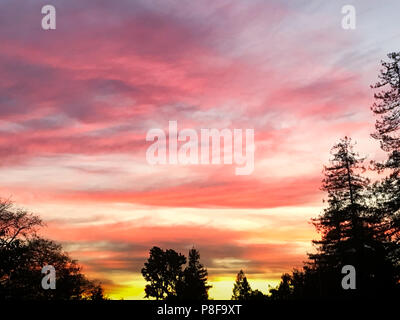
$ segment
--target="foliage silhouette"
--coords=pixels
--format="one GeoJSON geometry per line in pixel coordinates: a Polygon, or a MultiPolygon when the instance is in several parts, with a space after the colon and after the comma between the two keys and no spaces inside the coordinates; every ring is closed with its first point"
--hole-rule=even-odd
{"type": "Polygon", "coordinates": [[[373,185],[372,192],[375,196],[374,200],[375,204],[375,214],[380,216],[381,222],[380,230],[386,236],[385,253],[387,257],[391,260],[391,265],[396,267],[395,273],[398,283],[400,280],[400,134],[400,52],[388,53],[389,62],[381,61],[382,67],[378,76],[379,80],[372,88],[382,90],[374,95],[376,101],[371,108],[374,113],[378,118],[375,125],[376,131],[371,136],[380,141],[381,148],[387,153],[387,159],[382,163],[375,163],[375,167],[380,173],[384,173],[385,177],[373,185]]]}
{"type": "Polygon", "coordinates": [[[200,262],[200,256],[199,251],[192,247],[189,252],[188,265],[183,272],[183,276],[177,287],[177,296],[179,300],[208,300],[208,290],[213,286],[207,285],[207,279],[208,273],[206,269],[200,262]]]}
{"type": "Polygon", "coordinates": [[[262,293],[261,291],[257,290],[252,290],[251,287],[243,270],[242,271],[241,269],[237,275],[236,280],[234,284],[233,293],[231,300],[249,301],[253,301],[260,300],[258,301],[266,300],[267,296],[262,293]]]}
{"type": "Polygon", "coordinates": [[[0,300],[104,300],[103,289],[100,284],[90,281],[82,274],[80,266],[65,253],[60,245],[50,240],[44,239],[38,236],[37,231],[43,224],[39,217],[21,209],[15,208],[13,204],[9,201],[0,200],[0,300]],[[41,281],[44,276],[41,272],[43,266],[49,264],[56,268],[56,290],[44,290],[41,286],[41,281]]]}
{"type": "Polygon", "coordinates": [[[375,131],[371,136],[380,142],[380,146],[387,154],[387,159],[383,162],[372,162],[373,168],[384,177],[371,185],[369,180],[360,175],[359,171],[364,169],[361,158],[353,151],[350,139],[341,140],[333,149],[333,158],[330,166],[325,168],[325,177],[321,188],[328,193],[328,206],[320,217],[313,221],[323,238],[313,243],[318,246],[317,254],[309,254],[310,261],[300,270],[294,270],[292,274],[283,274],[281,284],[271,291],[271,299],[291,299],[313,297],[400,297],[400,134],[400,51],[388,54],[389,61],[381,61],[382,67],[378,75],[379,81],[371,88],[382,90],[374,94],[375,101],[371,109],[378,118],[375,124],[375,131]],[[356,267],[357,277],[357,290],[344,292],[340,287],[340,267],[349,263],[356,267]]]}
{"type": "Polygon", "coordinates": [[[283,275],[280,285],[276,288],[270,291],[272,300],[279,300],[303,298],[356,298],[398,294],[399,286],[398,257],[399,253],[397,244],[393,240],[387,219],[387,215],[380,214],[376,203],[376,188],[370,187],[369,179],[362,176],[364,159],[359,157],[353,150],[353,144],[349,138],[345,137],[332,148],[332,158],[329,166],[325,167],[322,188],[329,195],[327,200],[328,206],[320,217],[312,221],[321,235],[321,240],[313,241],[317,248],[317,253],[309,254],[309,260],[301,270],[294,270],[292,275],[287,274],[283,275]],[[357,280],[357,290],[344,290],[341,286],[342,275],[341,270],[344,265],[352,265],[356,268],[357,280]]]}
{"type": "Polygon", "coordinates": [[[186,262],[186,258],[183,254],[178,253],[171,249],[164,251],[160,248],[156,246],[150,249],[150,255],[141,272],[146,281],[151,282],[145,288],[145,298],[153,297],[158,300],[163,300],[170,299],[168,300],[176,299],[177,295],[176,289],[183,277],[183,272],[182,267],[186,262]]]}

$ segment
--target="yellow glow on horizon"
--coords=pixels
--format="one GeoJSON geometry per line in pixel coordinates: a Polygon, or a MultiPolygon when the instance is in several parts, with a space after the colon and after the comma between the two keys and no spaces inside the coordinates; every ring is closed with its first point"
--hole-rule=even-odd
{"type": "MultiPolygon", "coordinates": [[[[210,299],[221,300],[229,300],[231,299],[233,287],[234,287],[235,277],[218,277],[208,281],[213,287],[209,291],[210,299]]],[[[269,290],[269,286],[274,287],[278,285],[281,279],[251,279],[247,278],[250,285],[253,290],[258,290],[266,294],[267,294],[269,290]]]]}
{"type": "MultiPolygon", "coordinates": [[[[105,285],[105,292],[108,298],[115,300],[146,300],[144,297],[144,290],[146,283],[144,279],[138,279],[139,274],[134,275],[130,274],[131,279],[134,278],[136,280],[124,281],[123,278],[130,275],[124,274],[124,275],[121,274],[113,277],[113,281],[119,285],[115,287],[105,285]]],[[[220,276],[209,280],[209,284],[213,286],[209,291],[209,298],[215,300],[230,300],[235,280],[235,277],[227,276],[220,276]]],[[[250,285],[253,290],[258,290],[266,294],[268,293],[270,287],[274,287],[278,285],[281,279],[248,279],[250,285]]]]}

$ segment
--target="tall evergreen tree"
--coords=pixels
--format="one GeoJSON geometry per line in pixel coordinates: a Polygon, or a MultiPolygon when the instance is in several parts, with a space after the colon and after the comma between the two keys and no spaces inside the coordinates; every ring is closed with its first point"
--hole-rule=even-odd
{"type": "Polygon", "coordinates": [[[346,264],[353,264],[357,269],[357,291],[364,295],[392,295],[400,296],[400,276],[400,51],[388,54],[389,61],[382,61],[382,68],[378,76],[379,80],[372,88],[381,90],[374,95],[376,101],[371,108],[374,114],[378,117],[372,137],[380,141],[381,147],[388,155],[387,161],[375,164],[379,173],[385,173],[383,180],[375,182],[372,186],[368,185],[369,181],[358,173],[363,169],[362,160],[352,150],[350,140],[344,139],[333,148],[333,158],[329,167],[324,168],[325,176],[322,189],[328,193],[328,206],[320,217],[314,220],[315,227],[322,235],[322,240],[313,242],[317,245],[318,253],[309,255],[310,262],[305,265],[302,271],[296,271],[288,278],[283,279],[279,287],[271,292],[273,296],[279,299],[278,290],[296,297],[336,295],[343,296],[343,291],[340,291],[340,266],[346,264]],[[320,289],[315,293],[315,287],[320,289]]]}
{"type": "Polygon", "coordinates": [[[400,238],[400,215],[399,211],[400,207],[400,52],[388,54],[389,62],[382,61],[382,68],[378,76],[379,80],[372,88],[382,90],[374,95],[376,100],[371,109],[379,118],[375,125],[376,131],[371,135],[376,139],[380,141],[381,147],[384,151],[388,153],[388,159],[383,163],[378,163],[377,167],[379,171],[384,171],[388,174],[381,183],[376,184],[376,191],[379,193],[378,204],[381,214],[385,215],[386,221],[391,224],[389,229],[391,234],[393,234],[392,240],[398,242],[400,238]]]}
{"type": "Polygon", "coordinates": [[[399,154],[400,148],[400,138],[399,134],[400,126],[400,52],[396,52],[388,54],[389,62],[381,61],[383,68],[378,76],[379,80],[376,84],[370,87],[377,89],[381,89],[381,91],[374,94],[375,100],[376,100],[371,109],[379,118],[375,123],[376,131],[372,136],[380,141],[382,149],[387,152],[391,152],[390,157],[394,165],[398,168],[400,168],[399,154]]]}
{"type": "Polygon", "coordinates": [[[318,218],[313,220],[314,224],[321,235],[321,240],[313,241],[317,248],[317,252],[309,255],[310,260],[300,272],[296,270],[288,277],[283,278],[279,287],[271,291],[271,299],[278,299],[316,297],[369,297],[396,294],[399,284],[398,270],[399,266],[396,244],[392,241],[385,216],[380,213],[380,208],[376,200],[376,188],[369,187],[369,180],[361,175],[364,170],[363,160],[353,149],[353,145],[350,139],[346,137],[338,142],[332,149],[332,158],[329,165],[324,168],[324,177],[322,185],[322,190],[326,191],[328,206],[318,218]],[[356,270],[356,290],[343,290],[341,283],[343,276],[341,270],[344,265],[353,265],[356,270]]]}
{"type": "Polygon", "coordinates": [[[177,295],[179,299],[184,300],[208,300],[208,290],[212,287],[207,284],[207,278],[208,274],[207,270],[200,262],[200,256],[199,251],[194,248],[192,248],[189,252],[188,266],[185,269],[183,273],[183,278],[180,284],[177,289],[177,295]]]}
{"type": "Polygon", "coordinates": [[[240,270],[238,274],[237,275],[233,290],[233,294],[231,300],[250,300],[250,299],[252,295],[252,290],[243,270],[240,270]]]}
{"type": "MultiPolygon", "coordinates": [[[[313,266],[318,269],[318,273],[324,275],[324,279],[321,283],[321,294],[337,294],[334,292],[341,289],[338,279],[341,275],[341,269],[343,265],[350,264],[355,266],[360,279],[365,278],[365,257],[373,239],[372,230],[368,227],[375,222],[367,204],[367,188],[370,180],[360,175],[364,168],[363,163],[364,159],[359,157],[353,150],[353,145],[350,138],[345,137],[331,149],[332,157],[329,165],[324,168],[324,177],[322,185],[322,190],[326,191],[328,206],[320,217],[314,220],[314,224],[321,235],[321,240],[312,242],[317,245],[318,253],[309,255],[313,266]]],[[[364,281],[359,281],[359,286],[364,286],[364,281]]]]}
{"type": "Polygon", "coordinates": [[[389,61],[381,61],[382,67],[378,76],[379,80],[372,88],[381,90],[373,95],[376,100],[371,108],[374,114],[378,116],[375,126],[376,131],[371,136],[380,141],[381,148],[388,154],[387,160],[382,163],[376,163],[377,170],[386,174],[383,180],[374,184],[373,191],[375,195],[375,202],[376,214],[380,216],[380,231],[385,239],[385,253],[394,269],[394,275],[400,282],[400,51],[388,54],[389,61]]]}

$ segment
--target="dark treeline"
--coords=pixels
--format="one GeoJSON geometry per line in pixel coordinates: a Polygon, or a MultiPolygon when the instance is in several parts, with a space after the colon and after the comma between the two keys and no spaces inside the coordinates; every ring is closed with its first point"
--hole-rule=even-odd
{"type": "MultiPolygon", "coordinates": [[[[313,241],[317,252],[308,254],[308,259],[301,268],[282,275],[280,284],[266,295],[257,290],[252,290],[243,270],[238,273],[233,289],[232,300],[283,300],[331,298],[342,299],[385,297],[400,297],[400,75],[400,53],[390,53],[388,62],[382,60],[382,68],[378,76],[379,80],[372,88],[381,90],[374,94],[375,102],[371,109],[377,117],[375,131],[371,136],[380,142],[380,146],[387,154],[387,161],[379,162],[370,161],[368,168],[364,160],[355,150],[351,138],[345,137],[331,148],[332,157],[329,164],[324,167],[322,185],[321,189],[326,192],[326,207],[320,215],[312,221],[321,236],[320,240],[313,241]],[[353,288],[344,288],[342,283],[346,274],[342,273],[344,266],[352,266],[355,273],[355,282],[353,288]],[[378,173],[381,178],[373,182],[366,176],[367,171],[378,173]]],[[[171,278],[162,278],[172,282],[165,284],[159,277],[150,278],[146,270],[143,274],[148,281],[153,281],[146,288],[146,296],[161,299],[175,297],[182,299],[177,289],[179,283],[185,283],[182,270],[177,271],[171,278]],[[154,293],[154,279],[158,279],[159,292],[154,293]]],[[[185,257],[174,252],[176,264],[185,264],[185,257]]],[[[173,270],[169,267],[164,263],[165,270],[173,270]]],[[[191,298],[200,298],[200,296],[191,296],[191,298]]],[[[202,282],[207,281],[203,275],[202,282]]],[[[201,295],[202,300],[207,295],[201,295]]],[[[155,257],[153,252],[150,257],[155,257]]]]}

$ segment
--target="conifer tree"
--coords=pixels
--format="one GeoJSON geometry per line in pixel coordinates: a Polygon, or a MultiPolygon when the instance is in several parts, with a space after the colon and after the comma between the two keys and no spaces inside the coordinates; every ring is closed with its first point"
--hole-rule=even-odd
{"type": "Polygon", "coordinates": [[[382,214],[382,206],[379,200],[385,192],[385,185],[377,184],[371,187],[369,179],[363,176],[364,166],[364,160],[353,149],[353,144],[349,138],[345,137],[332,147],[332,158],[328,166],[324,167],[324,177],[321,188],[327,193],[327,207],[318,218],[313,220],[314,224],[321,236],[321,240],[313,241],[317,248],[317,252],[309,255],[309,261],[303,266],[303,270],[296,270],[290,275],[285,276],[278,287],[270,291],[272,300],[305,298],[328,297],[342,298],[395,296],[399,295],[399,252],[398,242],[394,241],[392,231],[394,223],[386,214],[382,214]],[[356,270],[356,290],[343,290],[341,283],[343,276],[342,267],[346,265],[353,265],[356,270]]]}
{"type": "Polygon", "coordinates": [[[233,294],[231,300],[248,300],[251,298],[252,294],[252,290],[243,270],[240,270],[238,274],[237,275],[235,285],[234,283],[233,294]]]}
{"type": "Polygon", "coordinates": [[[207,270],[200,262],[200,256],[199,251],[193,248],[189,252],[188,265],[183,272],[183,278],[177,289],[177,293],[178,299],[185,300],[208,300],[208,290],[212,287],[207,284],[207,278],[208,274],[207,270]]]}
{"type": "MultiPolygon", "coordinates": [[[[308,255],[312,261],[311,265],[318,270],[319,276],[324,278],[321,282],[322,294],[335,294],[334,291],[340,290],[340,272],[343,265],[350,264],[356,267],[360,279],[364,277],[365,271],[365,255],[373,240],[372,230],[368,228],[375,222],[367,204],[366,197],[369,180],[360,174],[364,169],[363,160],[353,149],[353,145],[350,138],[345,137],[331,149],[332,157],[329,166],[324,167],[324,177],[322,185],[322,190],[326,191],[328,206],[320,217],[313,220],[317,229],[321,234],[321,240],[312,242],[316,244],[318,253],[308,255]]],[[[362,281],[358,284],[362,285],[362,281]]]]}
{"type": "Polygon", "coordinates": [[[382,67],[378,75],[379,81],[372,88],[381,90],[373,95],[376,100],[371,108],[374,113],[378,118],[375,124],[376,131],[371,136],[379,141],[383,151],[387,152],[387,159],[382,163],[375,163],[378,172],[385,174],[384,178],[374,184],[373,189],[376,215],[380,215],[380,223],[379,228],[381,235],[385,242],[385,253],[392,267],[392,276],[400,282],[400,52],[394,52],[388,54],[389,61],[381,61],[382,67]]]}
{"type": "Polygon", "coordinates": [[[376,84],[370,87],[377,89],[381,89],[381,91],[374,94],[375,100],[376,100],[371,109],[379,118],[375,123],[376,131],[372,136],[380,141],[382,149],[387,152],[391,152],[390,159],[397,168],[400,168],[399,156],[400,146],[400,135],[398,134],[400,129],[400,52],[388,54],[389,62],[381,61],[383,68],[378,76],[379,80],[376,84]]]}
{"type": "Polygon", "coordinates": [[[378,76],[379,80],[372,88],[382,90],[374,94],[376,100],[371,109],[379,117],[376,122],[375,126],[376,130],[371,136],[380,141],[381,147],[384,151],[388,153],[388,157],[385,162],[376,164],[378,171],[383,171],[388,173],[382,182],[375,185],[375,190],[378,196],[378,205],[381,214],[385,216],[386,220],[391,224],[389,233],[393,234],[392,241],[400,240],[400,215],[399,211],[400,207],[400,52],[388,53],[389,62],[382,61],[382,68],[378,76]]]}

